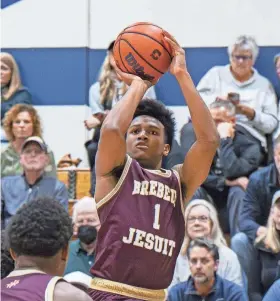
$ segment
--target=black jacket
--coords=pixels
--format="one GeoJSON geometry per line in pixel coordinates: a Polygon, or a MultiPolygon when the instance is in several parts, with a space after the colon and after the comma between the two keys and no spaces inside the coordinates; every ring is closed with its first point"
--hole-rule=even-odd
{"type": "Polygon", "coordinates": [[[274,163],[266,167],[262,168],[251,175],[249,179],[249,182],[243,202],[243,206],[241,211],[239,223],[240,223],[240,231],[245,233],[253,243],[256,237],[256,233],[259,226],[265,226],[270,212],[272,199],[275,192],[280,189],[280,185],[277,178],[277,170],[274,163]]]}

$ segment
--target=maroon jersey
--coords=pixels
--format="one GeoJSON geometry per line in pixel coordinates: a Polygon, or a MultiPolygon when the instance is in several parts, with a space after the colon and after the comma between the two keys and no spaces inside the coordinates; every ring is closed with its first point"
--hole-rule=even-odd
{"type": "Polygon", "coordinates": [[[136,160],[128,158],[121,176],[115,188],[103,199],[97,204],[101,227],[98,234],[95,263],[91,270],[92,274],[100,278],[149,289],[164,289],[168,287],[172,280],[177,257],[180,251],[184,236],[185,225],[180,180],[176,171],[166,170],[149,170],[142,168],[136,160]]]}
{"type": "Polygon", "coordinates": [[[1,280],[1,300],[4,301],[53,301],[53,296],[54,288],[56,284],[62,278],[48,275],[42,272],[34,270],[17,270],[12,272],[9,276],[1,280]]]}

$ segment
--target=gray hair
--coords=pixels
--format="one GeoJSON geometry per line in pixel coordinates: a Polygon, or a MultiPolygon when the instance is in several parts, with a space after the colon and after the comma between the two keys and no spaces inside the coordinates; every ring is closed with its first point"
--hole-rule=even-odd
{"type": "Polygon", "coordinates": [[[259,52],[259,48],[254,38],[251,36],[242,35],[237,38],[234,43],[228,46],[228,54],[231,58],[233,52],[236,47],[241,49],[244,50],[250,50],[252,53],[253,62],[255,62],[258,56],[259,52]]]}
{"type": "Polygon", "coordinates": [[[184,242],[182,246],[182,255],[187,255],[187,251],[189,247],[191,239],[188,235],[187,226],[187,219],[192,208],[198,206],[203,206],[207,208],[209,212],[209,216],[211,221],[212,227],[210,235],[210,238],[217,247],[226,246],[227,244],[220,226],[216,209],[215,208],[212,204],[205,200],[201,199],[197,199],[192,201],[187,205],[185,212],[185,220],[186,224],[185,233],[185,237],[184,242]]]}
{"type": "Polygon", "coordinates": [[[209,107],[211,109],[221,108],[223,108],[229,113],[226,115],[231,116],[235,116],[236,112],[236,108],[230,101],[226,100],[221,100],[217,101],[212,102],[209,107]]]}
{"type": "Polygon", "coordinates": [[[96,215],[98,215],[97,210],[96,203],[94,199],[94,198],[89,197],[85,197],[77,201],[77,203],[73,206],[72,221],[74,223],[76,222],[77,216],[79,213],[84,212],[96,212],[96,215]]]}

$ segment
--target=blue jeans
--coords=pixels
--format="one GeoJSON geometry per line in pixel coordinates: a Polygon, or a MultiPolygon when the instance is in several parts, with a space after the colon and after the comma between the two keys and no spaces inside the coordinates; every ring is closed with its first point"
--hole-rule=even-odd
{"type": "Polygon", "coordinates": [[[236,253],[240,262],[241,266],[244,271],[246,275],[247,279],[244,279],[245,283],[247,282],[248,286],[248,292],[250,299],[255,301],[262,300],[260,293],[259,295],[260,289],[260,276],[261,272],[258,260],[258,256],[257,251],[254,247],[253,243],[249,239],[246,234],[240,232],[234,236],[231,240],[231,246],[232,250],[236,253]]]}

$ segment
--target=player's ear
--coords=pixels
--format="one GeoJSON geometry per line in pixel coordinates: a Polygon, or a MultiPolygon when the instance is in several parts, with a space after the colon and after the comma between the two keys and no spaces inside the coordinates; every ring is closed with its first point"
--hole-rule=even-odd
{"type": "Polygon", "coordinates": [[[14,251],[10,248],[9,250],[10,254],[14,261],[16,260],[17,256],[14,251]]]}
{"type": "Polygon", "coordinates": [[[169,144],[165,144],[164,146],[163,155],[166,156],[168,155],[171,149],[169,144]]]}
{"type": "Polygon", "coordinates": [[[61,254],[61,258],[63,261],[67,261],[68,258],[69,244],[67,246],[63,248],[61,254]]]}

